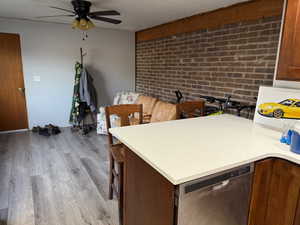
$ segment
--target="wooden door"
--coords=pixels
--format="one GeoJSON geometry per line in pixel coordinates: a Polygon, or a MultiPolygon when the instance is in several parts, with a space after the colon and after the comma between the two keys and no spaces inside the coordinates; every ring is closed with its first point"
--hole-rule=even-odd
{"type": "Polygon", "coordinates": [[[8,34],[0,33],[0,98],[0,131],[4,131],[24,129],[28,128],[27,114],[25,98],[25,93],[23,76],[21,55],[20,40],[19,35],[15,34],[8,34]]]}
{"type": "Polygon", "coordinates": [[[278,67],[277,76],[277,80],[281,80],[300,81],[300,50],[299,52],[300,46],[300,0],[287,0],[287,8],[285,16],[285,20],[284,24],[282,40],[280,51],[278,67]]]}

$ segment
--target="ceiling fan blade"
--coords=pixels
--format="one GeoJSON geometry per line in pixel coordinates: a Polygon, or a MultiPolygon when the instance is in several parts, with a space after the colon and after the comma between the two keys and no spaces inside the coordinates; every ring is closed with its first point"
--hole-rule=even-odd
{"type": "Polygon", "coordinates": [[[50,6],[50,8],[56,9],[64,11],[71,13],[75,13],[73,10],[65,9],[53,6],[50,6]]]}
{"type": "Polygon", "coordinates": [[[58,15],[48,16],[44,16],[34,17],[37,18],[45,18],[58,17],[73,17],[76,15],[74,14],[72,15],[58,15]]]}
{"type": "Polygon", "coordinates": [[[96,16],[90,16],[91,18],[97,20],[106,22],[115,24],[119,24],[123,21],[114,19],[104,17],[96,16]]]}
{"type": "Polygon", "coordinates": [[[113,10],[107,10],[105,11],[98,11],[89,13],[90,16],[112,16],[119,15],[121,14],[117,11],[113,10]]]}

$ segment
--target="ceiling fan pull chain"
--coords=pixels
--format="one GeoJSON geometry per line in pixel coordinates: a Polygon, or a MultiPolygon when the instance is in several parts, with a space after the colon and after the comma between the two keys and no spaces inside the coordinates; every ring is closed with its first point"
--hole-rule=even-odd
{"type": "Polygon", "coordinates": [[[88,37],[88,35],[86,31],[82,31],[82,41],[85,41],[88,37]]]}

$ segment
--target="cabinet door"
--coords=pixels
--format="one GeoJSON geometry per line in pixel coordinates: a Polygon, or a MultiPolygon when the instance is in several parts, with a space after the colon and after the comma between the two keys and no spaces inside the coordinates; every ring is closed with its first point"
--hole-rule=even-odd
{"type": "Polygon", "coordinates": [[[287,161],[281,160],[276,160],[273,169],[271,184],[270,188],[269,199],[267,207],[266,222],[265,224],[280,225],[300,225],[294,222],[298,219],[297,218],[300,187],[300,167],[294,164],[287,161]]]}
{"type": "Polygon", "coordinates": [[[248,225],[272,225],[270,224],[266,224],[265,217],[266,219],[268,201],[269,201],[270,186],[271,182],[273,168],[275,161],[275,159],[268,159],[256,163],[255,168],[253,179],[252,193],[251,200],[248,225]]]}
{"type": "Polygon", "coordinates": [[[300,81],[300,50],[299,52],[300,46],[300,0],[287,0],[287,8],[285,16],[285,20],[284,24],[282,41],[280,51],[279,61],[278,65],[277,78],[279,80],[283,80],[300,81]]]}
{"type": "Polygon", "coordinates": [[[125,153],[125,161],[124,204],[124,225],[174,225],[175,193],[175,186],[168,181],[153,168],[129,149],[125,153]]]}

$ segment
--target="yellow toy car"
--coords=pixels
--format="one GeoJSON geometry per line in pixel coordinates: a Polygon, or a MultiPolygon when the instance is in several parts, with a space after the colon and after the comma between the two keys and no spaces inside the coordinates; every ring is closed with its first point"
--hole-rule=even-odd
{"type": "Polygon", "coordinates": [[[277,118],[279,118],[300,119],[300,99],[294,99],[290,98],[292,99],[287,99],[281,102],[277,103],[264,103],[258,106],[258,113],[263,116],[277,118]]]}

